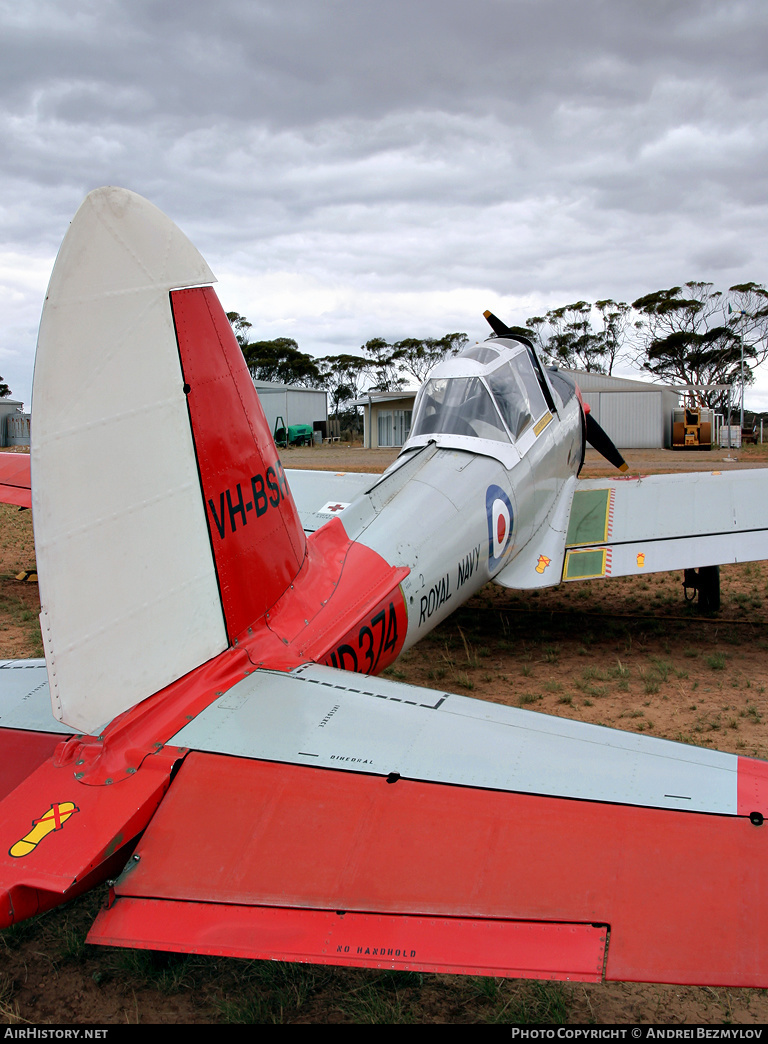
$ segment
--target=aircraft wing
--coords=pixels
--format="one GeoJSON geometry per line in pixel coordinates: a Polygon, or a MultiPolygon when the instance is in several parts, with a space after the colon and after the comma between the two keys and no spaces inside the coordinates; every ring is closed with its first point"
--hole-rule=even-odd
{"type": "Polygon", "coordinates": [[[762,986],[768,979],[766,888],[768,835],[761,822],[768,803],[768,778],[761,763],[730,755],[308,664],[287,673],[259,670],[242,680],[169,741],[190,750],[88,938],[94,943],[276,959],[433,971],[589,980],[614,979],[762,986]]]}
{"type": "Polygon", "coordinates": [[[748,469],[610,479],[572,480],[565,484],[539,539],[534,541],[494,579],[503,586],[520,589],[553,585],[557,582],[696,568],[729,563],[768,559],[768,469],[748,469]]]}
{"type": "Polygon", "coordinates": [[[72,729],[59,723],[52,714],[45,661],[41,659],[12,661],[0,661],[0,802],[41,763],[51,755],[63,736],[71,735],[72,729]]]}
{"type": "Polygon", "coordinates": [[[5,503],[17,505],[21,507],[31,508],[30,455],[23,453],[0,453],[0,503],[5,503]]]}

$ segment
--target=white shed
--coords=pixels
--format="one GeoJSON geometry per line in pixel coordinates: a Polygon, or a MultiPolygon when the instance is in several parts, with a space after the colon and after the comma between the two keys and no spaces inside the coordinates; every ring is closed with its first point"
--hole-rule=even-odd
{"type": "Polygon", "coordinates": [[[583,371],[561,370],[576,381],[595,419],[619,448],[661,448],[671,446],[671,426],[672,410],[679,405],[680,392],[667,386],[583,371]]]}
{"type": "MultiPolygon", "coordinates": [[[[577,383],[596,420],[619,448],[662,448],[671,446],[672,410],[679,405],[680,391],[667,386],[583,371],[560,369],[562,373],[577,383]]],[[[408,436],[416,391],[374,392],[349,404],[364,407],[365,426],[364,447],[371,448],[402,445],[408,436]]]]}
{"type": "Polygon", "coordinates": [[[23,407],[22,402],[8,398],[0,400],[0,446],[21,445],[29,445],[30,415],[22,413],[23,407]]]}
{"type": "Polygon", "coordinates": [[[395,392],[371,392],[364,397],[350,402],[350,406],[363,407],[364,417],[364,448],[401,447],[407,439],[410,431],[414,401],[417,394],[417,390],[403,390],[395,392]]]}
{"type": "Polygon", "coordinates": [[[322,423],[324,433],[327,427],[327,394],[325,390],[286,385],[274,382],[255,381],[254,384],[271,431],[274,432],[276,422],[279,417],[283,418],[286,427],[297,424],[309,424],[322,423]]]}

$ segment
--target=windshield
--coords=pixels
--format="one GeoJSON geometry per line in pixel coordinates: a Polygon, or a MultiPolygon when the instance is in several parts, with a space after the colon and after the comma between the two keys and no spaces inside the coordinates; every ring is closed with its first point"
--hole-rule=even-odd
{"type": "Polygon", "coordinates": [[[546,410],[546,403],[538,381],[527,353],[520,353],[509,362],[502,365],[488,375],[487,380],[495,400],[508,427],[515,439],[519,437],[532,421],[540,417],[546,410]]]}
{"type": "Polygon", "coordinates": [[[531,411],[525,391],[520,382],[516,373],[511,364],[507,363],[489,375],[488,379],[494,398],[513,437],[517,439],[532,421],[531,411]]]}
{"type": "Polygon", "coordinates": [[[509,438],[488,391],[479,377],[465,378],[435,378],[426,382],[419,397],[410,436],[445,433],[509,442],[509,438]]]}

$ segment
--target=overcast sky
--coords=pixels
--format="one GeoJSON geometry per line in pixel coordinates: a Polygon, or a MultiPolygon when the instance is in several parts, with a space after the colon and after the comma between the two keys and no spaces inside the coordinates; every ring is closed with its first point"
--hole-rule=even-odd
{"type": "MultiPolygon", "coordinates": [[[[455,331],[486,337],[482,311],[489,307],[511,324],[578,299],[626,300],[691,279],[710,281],[720,290],[740,281],[768,282],[768,4],[759,0],[218,0],[0,0],[0,373],[29,407],[35,339],[43,295],[59,243],[85,193],[102,184],[117,184],[139,192],[168,213],[200,249],[216,274],[222,305],[249,317],[255,338],[290,336],[314,355],[354,350],[371,337],[437,336],[455,331]]],[[[768,409],[768,373],[746,405],[768,409]]]]}

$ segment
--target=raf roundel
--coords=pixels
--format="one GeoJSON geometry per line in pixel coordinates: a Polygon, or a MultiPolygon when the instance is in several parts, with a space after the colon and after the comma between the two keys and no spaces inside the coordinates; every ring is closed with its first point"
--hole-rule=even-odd
{"type": "Polygon", "coordinates": [[[506,493],[498,485],[492,485],[487,488],[486,499],[486,506],[488,523],[489,543],[488,555],[489,561],[489,568],[492,572],[498,567],[509,552],[513,544],[512,538],[514,526],[514,517],[512,505],[506,493]]]}

